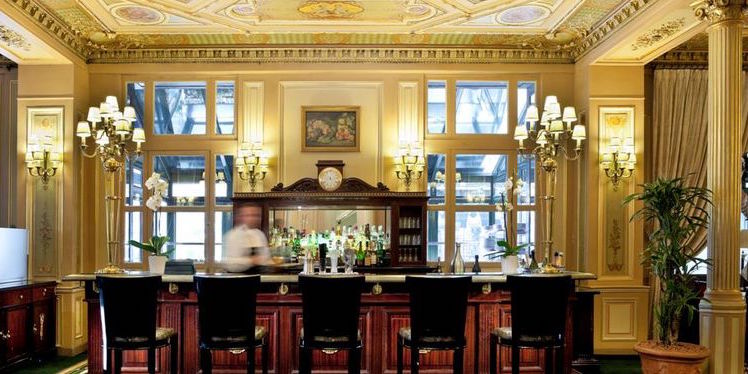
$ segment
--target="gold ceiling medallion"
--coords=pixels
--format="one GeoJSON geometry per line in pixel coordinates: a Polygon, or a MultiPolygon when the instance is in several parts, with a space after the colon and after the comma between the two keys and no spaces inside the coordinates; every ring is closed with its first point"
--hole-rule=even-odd
{"type": "Polygon", "coordinates": [[[257,9],[255,4],[251,3],[239,3],[229,7],[226,11],[227,15],[233,18],[245,18],[252,17],[257,15],[256,13],[257,9]]]}
{"type": "Polygon", "coordinates": [[[631,49],[634,51],[641,49],[648,48],[676,34],[680,29],[684,27],[686,23],[685,18],[680,18],[680,19],[668,21],[662,25],[643,34],[638,37],[635,42],[631,45],[631,49]]]}
{"type": "Polygon", "coordinates": [[[515,26],[520,25],[525,25],[545,19],[551,14],[551,10],[543,6],[537,5],[523,5],[507,9],[498,14],[497,21],[502,24],[515,26]]]}
{"type": "Polygon", "coordinates": [[[116,18],[125,22],[143,25],[152,25],[162,23],[165,19],[165,15],[157,10],[143,6],[128,4],[118,5],[111,9],[111,14],[116,18]]]}
{"type": "Polygon", "coordinates": [[[363,12],[364,8],[356,2],[348,1],[308,1],[297,9],[300,13],[313,18],[326,19],[334,19],[349,18],[363,12]]]}
{"type": "Polygon", "coordinates": [[[13,30],[12,30],[5,26],[0,25],[0,42],[5,44],[12,48],[17,48],[25,50],[29,49],[30,45],[22,35],[13,30]]]}

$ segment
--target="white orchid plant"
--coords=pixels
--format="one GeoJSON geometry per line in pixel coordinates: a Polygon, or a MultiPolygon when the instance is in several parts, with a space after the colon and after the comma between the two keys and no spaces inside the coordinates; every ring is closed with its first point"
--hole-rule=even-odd
{"type": "MultiPolygon", "coordinates": [[[[154,172],[145,182],[146,188],[151,191],[151,195],[145,203],[146,207],[154,212],[155,228],[159,229],[157,210],[161,207],[164,197],[168,190],[168,184],[165,180],[161,179],[160,174],[154,172]]],[[[169,256],[175,249],[171,248],[164,249],[164,245],[171,239],[167,236],[153,235],[148,242],[139,242],[131,239],[128,243],[155,256],[169,256]]]]}
{"type": "Polygon", "coordinates": [[[516,256],[527,244],[516,245],[516,232],[515,223],[511,212],[514,208],[514,204],[524,185],[524,181],[520,178],[509,177],[504,184],[504,192],[499,194],[499,202],[495,205],[498,212],[503,213],[504,223],[505,239],[497,241],[497,245],[502,249],[486,253],[486,257],[493,258],[511,256],[516,256]]]}

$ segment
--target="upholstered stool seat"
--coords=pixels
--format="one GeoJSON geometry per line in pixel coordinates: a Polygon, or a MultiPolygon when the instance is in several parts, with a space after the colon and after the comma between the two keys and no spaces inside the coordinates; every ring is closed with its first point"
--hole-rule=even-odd
{"type": "MultiPolygon", "coordinates": [[[[321,343],[351,343],[350,338],[347,336],[322,335],[321,335],[313,337],[314,342],[321,343]]],[[[356,343],[361,344],[361,332],[357,329],[356,343]]],[[[300,332],[300,338],[303,343],[304,340],[304,329],[302,328],[300,332]]]]}
{"type": "MultiPolygon", "coordinates": [[[[561,345],[560,336],[546,335],[519,335],[518,340],[523,347],[529,347],[537,345],[543,346],[554,345],[561,345]]],[[[493,330],[491,334],[500,340],[500,344],[511,345],[512,339],[512,327],[502,327],[493,330]]]]}

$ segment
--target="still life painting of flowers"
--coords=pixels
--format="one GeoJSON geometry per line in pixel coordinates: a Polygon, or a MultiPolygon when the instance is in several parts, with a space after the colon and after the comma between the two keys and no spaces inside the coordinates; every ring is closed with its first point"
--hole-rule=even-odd
{"type": "Polygon", "coordinates": [[[304,106],[302,110],[303,127],[302,132],[302,151],[307,152],[352,152],[359,151],[360,107],[338,107],[304,106]]]}

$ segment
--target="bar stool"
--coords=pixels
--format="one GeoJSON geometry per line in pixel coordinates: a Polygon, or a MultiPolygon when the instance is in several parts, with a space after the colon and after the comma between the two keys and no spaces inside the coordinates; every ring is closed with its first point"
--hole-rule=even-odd
{"type": "Polygon", "coordinates": [[[406,284],[410,297],[410,327],[404,327],[399,330],[397,348],[397,374],[403,374],[403,355],[404,347],[410,348],[411,360],[410,369],[412,374],[417,374],[419,369],[419,349],[438,350],[454,350],[453,367],[453,373],[463,373],[463,357],[466,344],[465,331],[468,295],[471,282],[471,276],[406,276],[406,284]]]}
{"type": "Polygon", "coordinates": [[[568,301],[572,291],[573,283],[569,275],[549,275],[507,275],[507,281],[511,294],[511,327],[501,327],[496,329],[491,333],[490,350],[490,374],[497,374],[497,347],[500,361],[500,351],[502,345],[510,345],[512,356],[512,374],[519,374],[520,348],[545,349],[546,365],[546,372],[552,372],[553,360],[553,353],[558,351],[557,372],[563,372],[566,326],[568,314],[568,301]]]}
{"type": "Polygon", "coordinates": [[[312,364],[312,350],[348,350],[348,372],[352,374],[360,374],[362,343],[359,322],[361,295],[364,284],[364,275],[299,275],[299,285],[302,297],[303,319],[303,328],[300,335],[299,352],[299,374],[311,374],[312,364]]]}
{"type": "Polygon", "coordinates": [[[170,369],[172,373],[178,373],[178,342],[177,335],[174,329],[157,327],[157,291],[161,284],[161,277],[150,275],[108,275],[95,277],[98,287],[101,315],[103,367],[104,373],[111,373],[112,365],[115,373],[120,373],[122,365],[122,351],[148,349],[147,361],[148,373],[155,373],[156,360],[155,355],[156,348],[170,347],[170,369]],[[110,366],[109,357],[114,352],[114,363],[110,366]]]}
{"type": "Polygon", "coordinates": [[[261,362],[263,374],[268,374],[268,347],[267,332],[264,326],[256,326],[256,298],[260,285],[260,275],[236,275],[195,275],[194,280],[198,299],[199,311],[199,342],[201,369],[204,374],[210,374],[212,370],[212,350],[245,350],[247,357],[247,373],[255,374],[255,348],[261,348],[261,362]]]}

